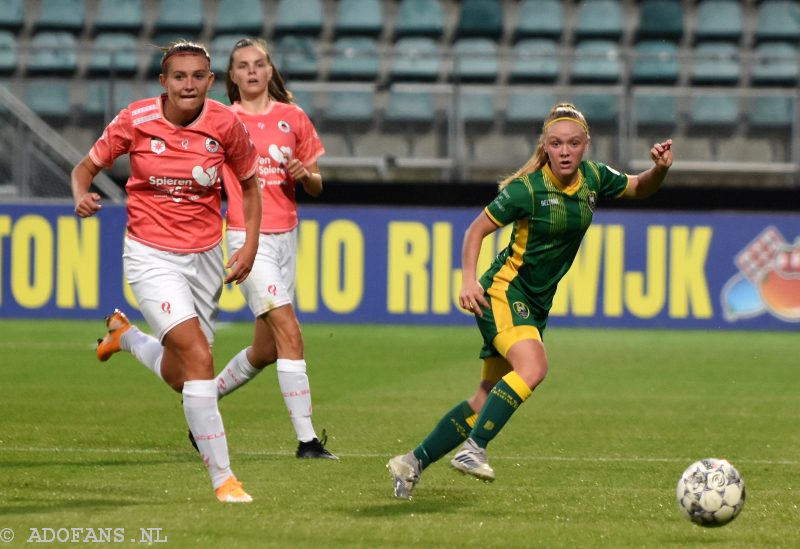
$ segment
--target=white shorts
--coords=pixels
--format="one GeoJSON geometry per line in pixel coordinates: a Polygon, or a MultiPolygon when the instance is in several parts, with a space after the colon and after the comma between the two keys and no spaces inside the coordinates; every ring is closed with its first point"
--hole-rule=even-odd
{"type": "Polygon", "coordinates": [[[198,253],[176,253],[159,250],[126,237],[123,257],[124,271],[142,314],[159,341],[175,326],[194,317],[198,317],[209,344],[213,344],[224,272],[221,244],[207,251],[198,253]]]}
{"type": "MultiPolygon", "coordinates": [[[[258,250],[252,270],[248,277],[239,287],[255,317],[259,317],[273,309],[292,303],[294,295],[297,247],[297,227],[290,232],[270,234],[260,234],[258,250]]],[[[226,234],[228,257],[241,248],[245,241],[246,232],[228,230],[226,234]]]]}

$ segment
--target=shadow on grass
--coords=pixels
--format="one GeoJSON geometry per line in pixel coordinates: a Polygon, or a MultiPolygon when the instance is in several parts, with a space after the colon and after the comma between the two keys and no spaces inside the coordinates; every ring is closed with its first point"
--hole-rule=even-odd
{"type": "Polygon", "coordinates": [[[0,469],[7,468],[63,467],[121,467],[134,466],[138,467],[145,466],[194,462],[199,459],[196,453],[195,454],[177,455],[173,458],[166,458],[151,460],[138,460],[128,459],[124,460],[82,461],[48,460],[32,461],[8,461],[0,462],[0,469]]]}
{"type": "Polygon", "coordinates": [[[118,508],[141,505],[139,502],[127,500],[72,500],[58,503],[41,504],[27,503],[18,505],[6,506],[0,507],[0,516],[8,516],[34,514],[40,514],[80,510],[78,509],[99,510],[114,508],[118,508]]]}
{"type": "Polygon", "coordinates": [[[455,514],[462,508],[470,505],[469,499],[461,490],[447,491],[437,490],[437,494],[416,496],[411,501],[399,499],[388,496],[385,502],[377,504],[360,506],[356,507],[351,506],[340,508],[346,515],[353,518],[364,517],[372,518],[432,514],[455,514]]]}

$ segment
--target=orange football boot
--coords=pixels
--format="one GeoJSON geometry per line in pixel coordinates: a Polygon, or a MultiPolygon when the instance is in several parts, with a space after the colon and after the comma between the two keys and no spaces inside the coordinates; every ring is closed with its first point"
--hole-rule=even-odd
{"type": "Polygon", "coordinates": [[[106,361],[115,353],[121,351],[120,342],[120,336],[131,328],[131,325],[125,314],[118,309],[115,309],[113,314],[104,318],[105,322],[108,328],[108,333],[104,338],[98,340],[98,345],[96,350],[98,359],[102,362],[106,361]]]}
{"type": "Polygon", "coordinates": [[[248,503],[253,501],[252,497],[241,488],[242,484],[241,482],[237,481],[235,477],[231,476],[215,491],[218,499],[222,502],[243,502],[248,503]]]}

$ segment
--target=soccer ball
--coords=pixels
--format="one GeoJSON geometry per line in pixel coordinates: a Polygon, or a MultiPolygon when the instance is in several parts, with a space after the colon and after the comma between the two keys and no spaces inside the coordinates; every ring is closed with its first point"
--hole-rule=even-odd
{"type": "Polygon", "coordinates": [[[677,499],[683,515],[692,522],[703,527],[719,527],[733,520],[741,511],[745,501],[745,484],[739,472],[727,461],[709,458],[694,463],[684,471],[677,485],[677,499]]]}

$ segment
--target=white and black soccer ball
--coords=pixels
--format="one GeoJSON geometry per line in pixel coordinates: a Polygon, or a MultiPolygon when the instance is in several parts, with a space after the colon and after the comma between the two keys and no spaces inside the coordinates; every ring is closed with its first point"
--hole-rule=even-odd
{"type": "Polygon", "coordinates": [[[730,523],[741,511],[745,501],[745,484],[739,472],[727,461],[709,458],[694,463],[684,471],[677,485],[677,500],[683,515],[693,523],[706,527],[717,527],[730,523]]]}

